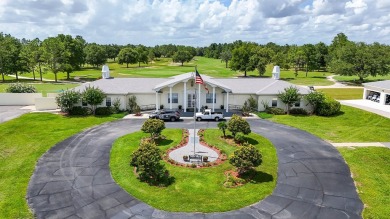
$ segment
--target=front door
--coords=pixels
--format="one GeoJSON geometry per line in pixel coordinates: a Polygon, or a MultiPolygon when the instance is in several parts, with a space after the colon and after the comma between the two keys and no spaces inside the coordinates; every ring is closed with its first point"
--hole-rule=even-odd
{"type": "Polygon", "coordinates": [[[194,94],[188,94],[187,99],[187,107],[190,108],[194,108],[196,103],[196,95],[194,94]]]}

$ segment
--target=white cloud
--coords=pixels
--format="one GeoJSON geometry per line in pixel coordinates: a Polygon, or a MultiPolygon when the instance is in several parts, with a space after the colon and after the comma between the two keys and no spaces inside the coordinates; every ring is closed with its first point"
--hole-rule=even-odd
{"type": "Polygon", "coordinates": [[[272,41],[279,44],[294,44],[315,43],[322,41],[329,43],[337,33],[343,32],[351,39],[359,41],[390,43],[390,39],[385,34],[389,32],[390,24],[390,0],[272,0],[190,0],[186,1],[172,0],[65,0],[0,0],[0,32],[9,33],[19,38],[33,38],[38,37],[43,39],[49,36],[54,36],[60,33],[83,36],[88,42],[125,44],[129,43],[151,45],[170,43],[200,46],[204,46],[214,42],[231,42],[235,40],[245,40],[266,43],[272,41]]]}

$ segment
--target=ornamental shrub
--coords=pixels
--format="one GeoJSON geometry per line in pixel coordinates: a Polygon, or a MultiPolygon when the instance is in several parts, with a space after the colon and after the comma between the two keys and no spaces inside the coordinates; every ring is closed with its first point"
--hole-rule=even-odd
{"type": "Polygon", "coordinates": [[[234,140],[238,143],[240,144],[244,142],[246,139],[244,134],[240,132],[239,132],[234,136],[234,140]]]}
{"type": "Polygon", "coordinates": [[[219,131],[220,129],[223,133],[224,138],[226,138],[226,132],[227,126],[226,122],[222,121],[223,122],[219,122],[218,125],[219,131]]]}
{"type": "Polygon", "coordinates": [[[80,106],[76,106],[71,108],[68,111],[69,115],[80,116],[86,116],[93,113],[91,111],[89,108],[80,106]]]}
{"type": "Polygon", "coordinates": [[[96,107],[95,114],[96,115],[103,115],[101,116],[109,115],[113,114],[114,110],[112,107],[98,107],[97,109],[96,107]]]}
{"type": "Polygon", "coordinates": [[[318,91],[315,91],[311,92],[304,97],[307,102],[311,105],[313,109],[313,113],[317,113],[317,109],[319,105],[325,101],[326,97],[324,93],[318,91]]]}
{"type": "Polygon", "coordinates": [[[19,83],[15,83],[13,84],[9,84],[9,85],[6,90],[6,92],[11,93],[37,93],[37,91],[35,87],[31,85],[19,83]]]}
{"type": "Polygon", "coordinates": [[[285,115],[285,110],[281,108],[276,108],[276,107],[274,108],[268,108],[266,109],[266,113],[276,115],[285,115]]]}
{"type": "Polygon", "coordinates": [[[341,104],[337,101],[331,98],[327,97],[322,103],[318,105],[316,114],[320,116],[330,116],[338,114],[340,112],[341,104]]]}
{"type": "Polygon", "coordinates": [[[241,175],[254,167],[261,165],[262,161],[262,156],[257,148],[250,144],[246,143],[234,152],[231,156],[229,160],[229,163],[236,167],[239,174],[241,175]]]}
{"type": "Polygon", "coordinates": [[[66,90],[58,95],[56,98],[56,102],[57,104],[60,108],[62,112],[69,112],[73,107],[76,104],[81,101],[81,93],[77,91],[71,90],[66,90]]]}
{"type": "Polygon", "coordinates": [[[142,131],[146,133],[150,133],[152,139],[157,138],[161,133],[164,128],[165,130],[165,125],[164,121],[163,121],[159,119],[149,119],[145,121],[141,129],[142,131]]]}
{"type": "Polygon", "coordinates": [[[164,183],[168,182],[169,176],[169,172],[165,168],[165,167],[161,162],[162,159],[161,152],[153,142],[149,141],[142,141],[138,149],[133,152],[131,160],[129,165],[136,167],[136,172],[138,173],[138,177],[141,181],[146,182],[152,185],[160,185],[164,183]]]}
{"type": "Polygon", "coordinates": [[[294,108],[290,109],[290,114],[295,115],[308,115],[308,113],[305,109],[301,108],[294,108]]]}
{"type": "Polygon", "coordinates": [[[233,137],[235,137],[236,133],[241,132],[246,135],[250,133],[251,133],[251,131],[249,123],[241,117],[237,115],[234,114],[229,121],[227,125],[227,129],[232,133],[233,137]]]}
{"type": "Polygon", "coordinates": [[[96,87],[88,87],[83,91],[82,96],[82,98],[84,102],[90,105],[91,105],[91,108],[94,115],[95,113],[96,107],[103,102],[106,96],[102,90],[100,88],[96,87]]]}

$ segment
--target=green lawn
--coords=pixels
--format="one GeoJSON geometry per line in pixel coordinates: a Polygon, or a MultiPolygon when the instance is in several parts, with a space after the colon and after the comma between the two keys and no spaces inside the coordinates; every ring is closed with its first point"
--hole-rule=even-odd
{"type": "Polygon", "coordinates": [[[31,113],[1,124],[0,125],[0,171],[1,175],[0,180],[0,218],[32,218],[33,216],[29,209],[25,198],[27,193],[27,189],[28,183],[33,172],[37,161],[46,151],[57,143],[89,127],[117,119],[117,117],[123,117],[123,115],[117,114],[110,117],[67,117],[45,113],[31,113]]]}
{"type": "MultiPolygon", "coordinates": [[[[360,84],[359,79],[359,77],[355,76],[335,76],[334,79],[338,80],[336,81],[351,83],[351,84],[355,84],[359,85],[360,84]]],[[[390,80],[390,75],[385,75],[387,76],[375,76],[377,77],[370,76],[364,79],[364,83],[377,81],[382,80],[390,80]]]]}
{"type": "MultiPolygon", "coordinates": [[[[263,156],[263,163],[260,167],[256,168],[257,172],[252,181],[240,187],[234,188],[225,188],[223,184],[225,180],[224,172],[233,168],[227,161],[220,165],[207,168],[197,169],[174,166],[166,162],[165,165],[176,181],[167,187],[155,187],[139,181],[133,173],[133,168],[129,166],[130,156],[133,151],[137,149],[140,139],[147,135],[141,132],[137,132],[120,138],[115,142],[111,152],[110,165],[112,176],[119,185],[131,194],[137,198],[156,208],[168,211],[197,212],[218,212],[236,209],[252,204],[262,199],[271,194],[276,184],[277,168],[277,160],[276,151],[272,144],[266,139],[256,134],[250,134],[249,139],[261,152],[263,156]]],[[[214,129],[207,129],[205,132],[205,140],[223,150],[229,155],[235,148],[226,144],[220,140],[221,131],[214,129]]],[[[163,133],[172,142],[159,147],[164,151],[178,143],[180,139],[181,130],[167,129],[163,133]]]]}
{"type": "Polygon", "coordinates": [[[327,95],[337,100],[343,100],[362,99],[363,97],[363,88],[329,88],[325,89],[316,89],[317,91],[321,91],[327,95]]]}
{"type": "MultiPolygon", "coordinates": [[[[139,68],[138,64],[132,64],[127,68],[125,64],[121,65],[113,61],[109,61],[108,65],[110,69],[110,75],[117,78],[120,77],[168,77],[194,71],[195,66],[197,66],[199,72],[213,77],[220,78],[243,76],[244,72],[237,72],[225,67],[225,63],[219,59],[215,59],[203,57],[196,57],[190,62],[186,62],[182,67],[180,63],[173,63],[171,58],[161,58],[149,64],[142,64],[139,68]]],[[[301,71],[299,72],[296,78],[293,70],[283,70],[281,73],[281,79],[300,85],[330,85],[334,83],[329,81],[325,78],[330,73],[318,72],[309,72],[307,77],[305,77],[305,72],[301,71]]],[[[79,79],[84,80],[95,80],[101,77],[101,67],[95,68],[87,65],[81,70],[71,73],[71,80],[79,79]]],[[[263,77],[272,77],[272,70],[273,66],[269,65],[265,74],[263,77]]],[[[42,75],[45,78],[54,80],[54,73],[48,72],[42,75]]],[[[58,80],[66,80],[66,73],[57,73],[58,80]]],[[[253,77],[258,77],[257,69],[256,71],[247,72],[247,75],[253,77]]],[[[33,73],[25,73],[20,75],[23,76],[33,78],[33,73]]]]}
{"type": "MultiPolygon", "coordinates": [[[[47,93],[57,93],[63,91],[61,90],[65,90],[73,88],[80,85],[80,84],[71,83],[73,84],[64,83],[47,83],[49,82],[41,83],[38,82],[34,83],[26,83],[32,85],[36,88],[38,93],[42,93],[45,97],[47,93]]],[[[0,83],[0,93],[3,93],[8,88],[8,84],[0,83]]]]}
{"type": "Polygon", "coordinates": [[[390,119],[375,114],[351,107],[345,106],[341,107],[342,114],[330,117],[310,116],[275,115],[269,120],[295,127],[309,132],[325,140],[333,142],[390,142],[390,119]]]}
{"type": "Polygon", "coordinates": [[[352,172],[359,195],[365,205],[365,208],[363,212],[363,216],[365,219],[384,218],[389,218],[390,212],[390,167],[389,163],[390,159],[390,149],[386,148],[373,147],[357,148],[344,148],[338,148],[338,149],[348,164],[352,172]]]}

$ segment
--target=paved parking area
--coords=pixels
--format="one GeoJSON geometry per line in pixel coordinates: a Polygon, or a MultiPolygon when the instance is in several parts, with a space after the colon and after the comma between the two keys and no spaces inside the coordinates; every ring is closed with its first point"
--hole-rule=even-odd
{"type": "Polygon", "coordinates": [[[26,109],[21,109],[25,106],[0,106],[0,123],[2,123],[18,117],[22,115],[23,114],[30,112],[32,110],[26,109]]]}
{"type": "Polygon", "coordinates": [[[341,104],[354,107],[357,108],[371,112],[385,117],[390,118],[390,105],[382,105],[373,101],[360,99],[361,100],[344,100],[340,101],[341,104]]]}

